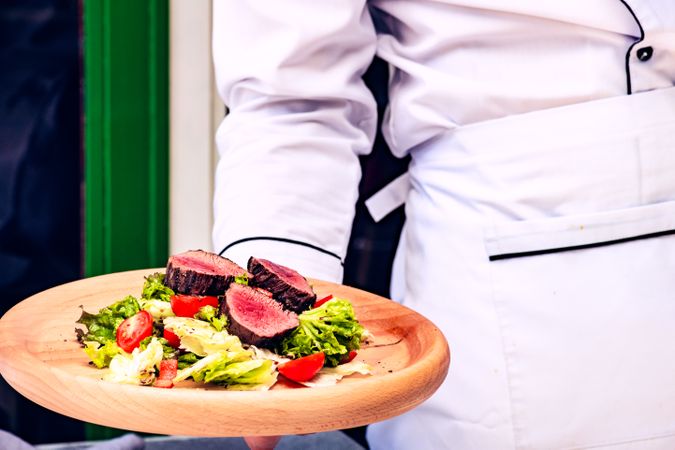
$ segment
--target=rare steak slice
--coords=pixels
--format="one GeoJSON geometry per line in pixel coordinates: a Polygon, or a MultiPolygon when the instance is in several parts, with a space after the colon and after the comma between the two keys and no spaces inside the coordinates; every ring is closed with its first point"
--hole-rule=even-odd
{"type": "Polygon", "coordinates": [[[271,292],[276,300],[283,304],[285,308],[298,313],[310,308],[314,303],[316,299],[316,295],[307,281],[304,277],[294,270],[267,260],[251,257],[248,262],[248,270],[253,276],[255,285],[271,292]]]}
{"type": "Polygon", "coordinates": [[[250,278],[250,274],[244,269],[228,259],[215,254],[201,250],[193,250],[171,256],[168,261],[164,284],[176,292],[184,294],[218,296],[223,295],[235,276],[245,275],[250,278]]]}
{"type": "Polygon", "coordinates": [[[236,283],[232,283],[226,292],[221,305],[221,312],[228,316],[228,331],[239,337],[242,342],[266,348],[274,348],[280,340],[299,325],[298,317],[295,313],[283,309],[281,305],[269,295],[259,289],[236,283]]]}

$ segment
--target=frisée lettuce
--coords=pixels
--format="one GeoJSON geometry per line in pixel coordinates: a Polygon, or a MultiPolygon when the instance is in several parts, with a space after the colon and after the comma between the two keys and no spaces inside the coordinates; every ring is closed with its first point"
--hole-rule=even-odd
{"type": "Polygon", "coordinates": [[[166,302],[170,302],[171,296],[175,294],[173,290],[167,286],[164,285],[165,274],[157,272],[145,278],[145,282],[142,291],[142,298],[148,300],[153,299],[166,302]]]}
{"type": "Polygon", "coordinates": [[[109,341],[115,341],[116,337],[115,334],[118,326],[126,319],[138,313],[141,309],[139,302],[135,297],[129,295],[123,299],[99,310],[98,314],[92,314],[83,310],[81,316],[76,322],[85,325],[88,331],[86,333],[81,329],[76,329],[77,339],[84,345],[85,342],[97,342],[103,346],[109,341]]]}
{"type": "Polygon", "coordinates": [[[207,305],[200,308],[199,312],[195,316],[195,318],[205,321],[209,323],[218,331],[222,331],[227,325],[227,320],[226,316],[218,314],[218,310],[214,307],[210,305],[207,305]]]}
{"type": "Polygon", "coordinates": [[[172,310],[170,300],[172,295],[174,295],[174,291],[163,284],[165,274],[157,272],[146,277],[142,290],[142,294],[139,300],[140,307],[150,313],[156,321],[161,321],[161,319],[175,315],[172,310]]]}
{"type": "Polygon", "coordinates": [[[305,311],[298,316],[300,326],[281,342],[280,353],[297,358],[320,352],[324,352],[326,359],[326,365],[332,367],[338,366],[351,350],[357,350],[360,346],[364,330],[356,319],[352,305],[347,299],[333,298],[317,308],[305,311]]]}
{"type": "Polygon", "coordinates": [[[108,367],[112,359],[118,354],[122,352],[121,350],[114,341],[107,341],[105,344],[101,345],[97,342],[87,341],[84,344],[84,350],[87,354],[92,362],[100,369],[101,368],[108,367]]]}

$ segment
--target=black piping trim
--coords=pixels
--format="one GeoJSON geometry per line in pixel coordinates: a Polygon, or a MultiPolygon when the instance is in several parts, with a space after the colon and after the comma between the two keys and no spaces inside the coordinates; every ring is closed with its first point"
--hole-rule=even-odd
{"type": "Polygon", "coordinates": [[[545,254],[584,249],[611,245],[629,242],[639,240],[664,236],[675,234],[675,228],[674,230],[670,230],[646,234],[613,240],[573,246],[547,249],[524,252],[499,254],[489,256],[490,261],[540,255],[545,254]]]}
{"type": "Polygon", "coordinates": [[[636,41],[631,44],[626,54],[625,69],[626,73],[627,85],[627,93],[628,95],[632,94],[632,86],[630,70],[630,59],[631,53],[633,49],[636,45],[644,40],[645,35],[644,30],[637,16],[631,7],[627,3],[625,0],[620,0],[622,4],[626,7],[636,22],[639,28],[640,34],[640,38],[636,41]]]}
{"type": "Polygon", "coordinates": [[[224,247],[219,254],[222,256],[224,252],[232,247],[241,243],[258,240],[269,240],[282,242],[294,244],[304,246],[315,250],[333,257],[339,260],[340,265],[344,267],[344,263],[340,257],[340,256],[332,252],[312,244],[305,242],[287,238],[267,236],[258,236],[254,237],[249,237],[240,239],[233,242],[224,247]]]}

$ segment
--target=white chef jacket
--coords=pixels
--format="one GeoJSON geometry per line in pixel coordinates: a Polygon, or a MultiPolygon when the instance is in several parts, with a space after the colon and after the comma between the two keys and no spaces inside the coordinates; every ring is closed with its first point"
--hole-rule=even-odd
{"type": "Polygon", "coordinates": [[[340,282],[354,211],[360,169],[357,157],[371,151],[376,125],[376,102],[360,78],[376,54],[391,64],[390,99],[383,130],[393,153],[402,156],[450,129],[483,120],[579,102],[672,86],[675,79],[675,2],[664,0],[622,2],[618,0],[518,1],[474,0],[457,1],[385,0],[366,2],[362,0],[224,1],[215,1],[213,44],[218,90],[230,111],[216,135],[220,154],[215,191],[214,248],[241,262],[260,251],[311,276],[340,282]],[[638,59],[642,49],[652,49],[646,61],[638,59]]]}
{"type": "MultiPolygon", "coordinates": [[[[237,2],[233,0],[214,3],[214,53],[219,91],[231,111],[216,135],[221,154],[216,183],[214,246],[241,264],[251,255],[265,256],[318,278],[340,282],[360,176],[358,156],[370,152],[376,120],[375,103],[360,78],[375,53],[391,64],[390,101],[384,122],[384,134],[395,155],[413,155],[411,206],[407,211],[411,239],[403,236],[394,272],[435,263],[434,250],[420,242],[427,233],[439,242],[444,235],[424,222],[445,220],[446,235],[469,233],[474,217],[455,229],[451,220],[438,215],[437,209],[459,205],[454,212],[467,215],[486,206],[508,218],[537,217],[537,202],[511,201],[510,194],[523,196],[518,183],[496,174],[496,168],[520,171],[518,179],[554,177],[543,189],[563,199],[569,179],[556,179],[554,162],[573,172],[558,155],[527,170],[489,156],[457,153],[457,160],[439,158],[451,137],[469,151],[486,143],[483,130],[505,139],[505,155],[524,149],[534,162],[540,141],[567,142],[576,135],[592,135],[592,124],[576,124],[567,135],[549,124],[561,117],[574,120],[573,105],[592,105],[589,120],[604,108],[624,121],[598,123],[599,135],[621,135],[627,114],[612,100],[669,88],[675,83],[675,2],[600,0],[593,2],[505,1],[263,1],[237,2]],[[458,195],[444,186],[424,188],[425,178],[438,178],[439,171],[457,182],[458,195]],[[485,170],[468,181],[452,172],[475,166],[476,159],[486,161],[485,170]],[[506,189],[480,187],[483,176],[488,182],[498,179],[506,189]],[[560,115],[531,116],[531,113],[563,110],[560,115]],[[532,143],[526,137],[531,127],[538,128],[532,143]]],[[[508,389],[480,374],[475,378],[461,364],[471,358],[464,349],[474,347],[477,355],[497,349],[492,343],[482,345],[470,330],[445,321],[445,316],[461,316],[465,311],[445,308],[442,303],[422,304],[420,298],[436,294],[409,284],[394,290],[394,295],[438,322],[452,345],[457,345],[448,383],[420,412],[397,419],[395,427],[373,427],[372,444],[378,448],[406,447],[435,448],[542,448],[615,444],[637,449],[655,436],[641,434],[631,447],[631,438],[593,434],[590,440],[548,441],[544,426],[534,433],[523,429],[519,409],[532,406],[532,392],[523,389],[523,404],[507,405],[508,389]],[[470,403],[475,399],[456,390],[462,383],[468,392],[484,390],[494,395],[494,411],[475,394],[476,410],[453,409],[452,403],[470,403]],[[444,437],[405,441],[405,436],[443,433],[442,419],[459,423],[444,437]]],[[[526,247],[531,243],[499,223],[497,238],[487,233],[485,249],[451,244],[446,253],[456,250],[463,263],[450,263],[447,278],[459,284],[486,284],[462,265],[483,264],[474,258],[497,259],[512,253],[537,253],[540,249],[526,247]]],[[[544,226],[555,230],[571,249],[589,244],[555,221],[544,226]]],[[[576,214],[587,213],[598,205],[582,201],[557,202],[576,214]]],[[[570,156],[591,167],[583,149],[571,147],[570,156]]],[[[465,324],[489,314],[479,309],[467,312],[465,324]]],[[[632,213],[603,216],[604,222],[629,220],[632,213]]],[[[663,210],[643,213],[662,220],[663,210]]],[[[667,101],[660,110],[672,122],[667,101]]],[[[523,344],[517,335],[503,345],[523,344]]],[[[611,156],[611,145],[602,144],[602,151],[611,156]]],[[[660,200],[674,200],[671,189],[660,200]]],[[[505,369],[494,362],[496,376],[505,369]]],[[[479,288],[463,294],[479,296],[479,288]]],[[[519,394],[511,380],[511,395],[519,394]]],[[[597,261],[611,261],[611,253],[597,261]]],[[[514,158],[516,165],[528,158],[514,158]]]]}

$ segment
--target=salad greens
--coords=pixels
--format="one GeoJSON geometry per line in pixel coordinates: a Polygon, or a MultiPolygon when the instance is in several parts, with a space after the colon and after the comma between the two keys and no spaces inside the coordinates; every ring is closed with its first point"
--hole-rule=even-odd
{"type": "Polygon", "coordinates": [[[242,274],[244,275],[236,276],[234,278],[235,283],[244,285],[248,285],[249,284],[249,280],[247,275],[246,274],[242,274]]]}
{"type": "Polygon", "coordinates": [[[149,299],[141,298],[139,301],[141,308],[149,312],[153,317],[154,321],[160,321],[165,318],[175,316],[170,303],[162,300],[154,299],[149,299]]]}
{"type": "Polygon", "coordinates": [[[163,284],[165,276],[165,274],[157,272],[145,278],[145,282],[142,291],[141,297],[148,300],[152,299],[166,302],[170,302],[170,297],[175,294],[173,290],[163,284]]]}
{"type": "MultiPolygon", "coordinates": [[[[278,376],[277,365],[301,357],[321,352],[325,355],[326,365],[307,386],[332,384],[344,376],[353,373],[369,373],[370,369],[367,364],[356,361],[340,365],[351,350],[358,349],[366,332],[356,319],[351,303],[347,300],[335,298],[314,309],[303,312],[298,316],[299,325],[280,345],[276,353],[253,346],[244,346],[238,337],[227,332],[227,318],[215,306],[202,306],[194,317],[177,317],[172,310],[171,298],[175,293],[163,284],[164,273],[156,273],[145,278],[141,297],[128,296],[92,314],[84,311],[76,322],[85,326],[87,330],[76,328],[77,337],[93,364],[99,368],[109,367],[109,371],[103,378],[109,381],[141,385],[152,385],[157,378],[161,360],[177,359],[179,368],[173,383],[190,378],[197,382],[216,383],[237,390],[268,389],[275,384],[278,376]],[[141,341],[130,354],[117,345],[117,328],[127,319],[144,310],[152,316],[152,334],[141,341]],[[174,334],[171,342],[162,336],[165,330],[174,334]]],[[[235,283],[248,284],[248,277],[235,277],[235,283]]]]}
{"type": "Polygon", "coordinates": [[[276,382],[277,372],[272,361],[259,359],[251,359],[251,352],[243,349],[235,352],[221,351],[208,355],[191,366],[179,371],[174,381],[182,380],[191,376],[195,381],[200,382],[233,385],[242,390],[251,389],[265,389],[270,387],[276,382]]]}
{"type": "Polygon", "coordinates": [[[159,338],[155,336],[150,336],[140,341],[139,348],[144,351],[150,343],[155,339],[162,345],[163,353],[163,359],[175,359],[178,355],[178,351],[174,348],[169,345],[168,341],[164,338],[159,338]]]}
{"type": "Polygon", "coordinates": [[[113,357],[122,352],[122,350],[117,346],[116,342],[111,340],[100,346],[97,342],[89,341],[84,342],[84,350],[92,361],[99,369],[101,368],[108,367],[113,357]]]}
{"type": "Polygon", "coordinates": [[[254,359],[254,353],[245,349],[237,336],[231,335],[224,331],[219,331],[207,322],[194,318],[173,317],[164,319],[164,326],[180,337],[180,347],[187,351],[191,362],[189,366],[185,364],[187,358],[179,359],[179,366],[181,370],[173,381],[178,381],[191,377],[198,382],[209,382],[219,384],[225,384],[231,387],[236,385],[235,389],[263,389],[271,387],[276,381],[276,372],[273,362],[265,359],[254,359]]]}
{"type": "Polygon", "coordinates": [[[178,359],[178,369],[180,370],[194,364],[201,359],[201,358],[194,354],[195,353],[187,352],[186,353],[180,354],[177,359],[178,359]]]}
{"type": "Polygon", "coordinates": [[[227,317],[223,315],[218,315],[218,310],[214,307],[210,305],[207,305],[200,308],[199,312],[194,316],[196,320],[197,319],[205,321],[209,323],[218,331],[222,331],[227,325],[227,317]]]}
{"type": "Polygon", "coordinates": [[[218,331],[211,325],[207,322],[193,318],[177,317],[164,318],[164,327],[170,330],[180,338],[180,348],[202,357],[214,353],[222,351],[233,352],[238,352],[243,350],[242,344],[238,337],[230,334],[225,331],[218,331]]]}
{"type": "Polygon", "coordinates": [[[137,299],[130,295],[119,301],[100,310],[98,314],[90,314],[83,310],[81,317],[75,322],[85,325],[88,330],[86,333],[80,329],[76,329],[77,338],[82,343],[94,341],[104,346],[109,341],[115,341],[116,337],[115,335],[117,327],[127,318],[132,316],[139,312],[141,308],[137,299]]]}
{"type": "Polygon", "coordinates": [[[113,357],[110,363],[110,372],[104,376],[104,380],[120,383],[140,385],[150,385],[156,380],[156,370],[163,358],[163,349],[162,345],[157,338],[153,337],[145,349],[135,348],[131,354],[122,352],[113,357]]]}
{"type": "Polygon", "coordinates": [[[145,282],[142,290],[142,294],[139,303],[142,309],[147,310],[153,317],[155,321],[161,321],[161,319],[175,315],[172,310],[170,302],[171,296],[175,294],[173,290],[163,284],[165,274],[157,272],[145,278],[145,282]]]}
{"type": "Polygon", "coordinates": [[[280,348],[280,353],[297,358],[319,352],[324,352],[326,359],[325,365],[331,367],[338,366],[343,359],[348,355],[350,350],[358,350],[365,329],[357,321],[351,304],[347,299],[333,298],[317,308],[305,311],[298,316],[300,325],[287,338],[282,341],[280,348]]]}

